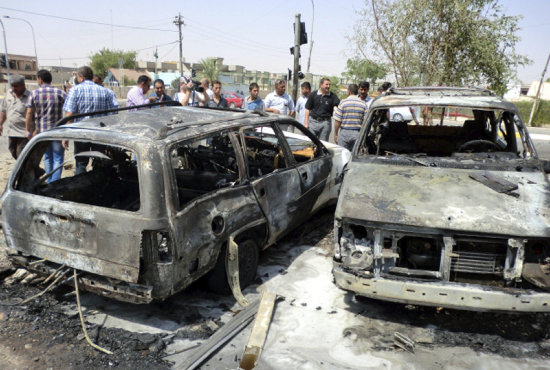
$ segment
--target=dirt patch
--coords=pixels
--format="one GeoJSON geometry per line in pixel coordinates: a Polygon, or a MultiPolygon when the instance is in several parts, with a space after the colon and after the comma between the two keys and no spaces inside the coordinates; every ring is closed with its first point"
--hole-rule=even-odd
{"type": "MultiPolygon", "coordinates": [[[[95,350],[88,345],[83,336],[78,314],[68,318],[59,308],[58,301],[54,294],[46,294],[22,306],[0,305],[0,356],[6,359],[9,368],[93,368],[102,369],[122,365],[126,368],[142,369],[153,368],[169,368],[169,364],[161,360],[160,355],[166,344],[164,340],[171,340],[160,335],[133,333],[118,329],[105,328],[95,325],[88,325],[88,331],[91,339],[99,345],[114,352],[112,356],[95,350]]],[[[12,302],[17,298],[30,296],[40,291],[37,287],[17,285],[10,286],[3,285],[0,294],[0,303],[12,302]]]]}

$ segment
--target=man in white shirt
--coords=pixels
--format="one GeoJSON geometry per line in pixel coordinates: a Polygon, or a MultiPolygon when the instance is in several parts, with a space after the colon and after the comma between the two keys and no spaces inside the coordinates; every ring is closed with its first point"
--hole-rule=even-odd
{"type": "Polygon", "coordinates": [[[142,75],[138,78],[136,86],[129,90],[127,96],[127,100],[126,107],[142,105],[154,102],[156,97],[145,97],[150,88],[151,82],[151,78],[145,75],[142,75]]]}
{"type": "Polygon", "coordinates": [[[184,106],[207,106],[210,99],[209,95],[205,91],[203,86],[196,86],[191,77],[191,74],[185,73],[180,79],[180,91],[174,95],[174,100],[178,101],[184,106]]]}
{"type": "MultiPolygon", "coordinates": [[[[295,112],[295,108],[294,103],[292,99],[286,92],[286,81],[282,79],[277,79],[275,82],[275,91],[267,95],[264,100],[265,106],[265,111],[283,115],[288,115],[294,118],[295,112]]],[[[280,125],[281,129],[286,131],[289,130],[289,125],[280,125]]]]}
{"type": "Polygon", "coordinates": [[[275,83],[275,91],[268,94],[264,100],[265,106],[265,111],[274,113],[284,115],[294,116],[295,112],[295,108],[294,103],[292,99],[286,92],[286,81],[282,79],[277,79],[275,83]]]}
{"type": "Polygon", "coordinates": [[[210,89],[210,81],[208,78],[204,78],[202,79],[201,80],[201,85],[204,89],[206,93],[209,97],[211,100],[213,97],[214,93],[212,89],[210,89]]]}
{"type": "Polygon", "coordinates": [[[310,95],[311,91],[311,84],[308,82],[303,82],[301,85],[301,90],[302,96],[301,96],[297,99],[296,106],[297,119],[302,125],[304,124],[305,108],[305,104],[310,95]]]}

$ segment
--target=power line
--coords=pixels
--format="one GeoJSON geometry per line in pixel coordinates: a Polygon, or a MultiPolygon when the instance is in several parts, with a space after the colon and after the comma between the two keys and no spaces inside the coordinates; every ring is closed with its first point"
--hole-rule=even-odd
{"type": "Polygon", "coordinates": [[[143,27],[138,26],[120,25],[102,22],[93,21],[66,17],[57,16],[48,14],[44,14],[40,13],[17,9],[5,7],[0,6],[0,9],[3,9],[22,13],[40,16],[71,21],[92,24],[100,25],[109,26],[120,28],[135,29],[152,31],[171,32],[178,32],[174,30],[143,27]]]}
{"type": "MultiPolygon", "coordinates": [[[[160,47],[176,44],[179,42],[177,41],[173,41],[173,42],[157,45],[152,46],[138,49],[130,50],[127,51],[129,52],[136,52],[155,48],[160,47]]],[[[71,57],[69,58],[63,57],[64,60],[69,60],[86,59],[90,57],[88,56],[84,57],[71,57]]],[[[59,58],[41,58],[44,60],[56,60],[59,58]]]]}

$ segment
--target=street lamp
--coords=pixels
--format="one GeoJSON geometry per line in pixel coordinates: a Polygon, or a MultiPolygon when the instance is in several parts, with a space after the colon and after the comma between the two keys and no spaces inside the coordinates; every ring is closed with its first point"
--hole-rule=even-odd
{"type": "Polygon", "coordinates": [[[4,16],[4,18],[22,21],[26,23],[31,27],[31,31],[32,31],[34,47],[37,70],[39,69],[38,57],[37,56],[36,42],[34,29],[31,23],[24,19],[13,17],[8,16],[4,16]]]}
{"type": "Polygon", "coordinates": [[[6,35],[5,28],[2,21],[0,19],[0,25],[1,25],[3,30],[3,34],[5,49],[5,58],[7,73],[8,80],[9,82],[10,74],[9,61],[7,47],[6,35]]]}

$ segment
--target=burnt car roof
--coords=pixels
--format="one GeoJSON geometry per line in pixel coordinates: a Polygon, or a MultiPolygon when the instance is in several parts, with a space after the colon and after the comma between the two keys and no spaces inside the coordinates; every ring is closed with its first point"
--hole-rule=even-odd
{"type": "Polygon", "coordinates": [[[370,108],[373,109],[397,106],[409,106],[413,105],[432,106],[459,106],[483,109],[501,109],[518,113],[517,107],[513,104],[497,96],[491,90],[472,88],[425,87],[412,87],[410,88],[392,88],[386,93],[380,96],[373,101],[370,108]]]}
{"type": "Polygon", "coordinates": [[[259,124],[275,120],[278,116],[273,115],[262,112],[227,110],[191,107],[175,106],[171,107],[160,107],[156,109],[144,109],[136,111],[123,111],[113,114],[92,117],[86,120],[61,126],[49,131],[53,135],[60,130],[89,129],[96,131],[106,131],[158,140],[162,140],[172,135],[180,136],[192,136],[200,132],[206,132],[239,126],[243,124],[259,124]]]}

